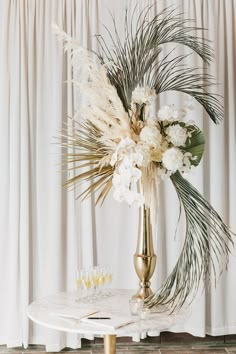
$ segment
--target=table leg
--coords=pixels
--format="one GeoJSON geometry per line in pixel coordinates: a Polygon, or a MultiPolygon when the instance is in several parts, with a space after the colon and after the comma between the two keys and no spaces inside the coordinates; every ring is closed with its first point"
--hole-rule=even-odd
{"type": "Polygon", "coordinates": [[[116,335],[104,335],[104,354],[115,354],[116,352],[116,335]]]}

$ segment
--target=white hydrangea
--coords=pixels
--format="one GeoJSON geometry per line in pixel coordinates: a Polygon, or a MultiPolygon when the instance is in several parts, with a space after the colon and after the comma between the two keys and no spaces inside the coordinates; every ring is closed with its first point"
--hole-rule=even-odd
{"type": "Polygon", "coordinates": [[[171,107],[167,105],[163,106],[157,113],[157,116],[159,120],[163,121],[166,120],[171,120],[173,115],[173,111],[172,107],[171,107]]]}
{"type": "Polygon", "coordinates": [[[167,140],[173,144],[175,146],[185,146],[185,145],[188,135],[187,129],[182,127],[178,124],[176,124],[168,127],[167,127],[165,131],[167,135],[167,140]]]}
{"type": "Polygon", "coordinates": [[[162,136],[158,128],[154,126],[146,126],[141,130],[140,135],[140,140],[149,146],[153,146],[154,148],[158,148],[160,145],[162,140],[162,136]]]}
{"type": "Polygon", "coordinates": [[[134,91],[132,93],[132,103],[135,103],[140,105],[145,104],[150,104],[154,98],[155,96],[155,90],[147,86],[143,87],[136,87],[134,91]]]}
{"type": "Polygon", "coordinates": [[[173,173],[175,173],[175,172],[183,167],[183,161],[184,155],[177,147],[173,147],[171,148],[166,150],[163,155],[162,162],[165,168],[173,173]]]}

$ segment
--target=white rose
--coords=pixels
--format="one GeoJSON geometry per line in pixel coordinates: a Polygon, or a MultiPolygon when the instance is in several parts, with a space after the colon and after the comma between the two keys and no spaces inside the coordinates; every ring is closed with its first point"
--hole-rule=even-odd
{"type": "Polygon", "coordinates": [[[188,136],[188,133],[186,129],[182,127],[178,124],[174,124],[176,125],[172,125],[167,128],[166,128],[165,132],[167,133],[167,140],[176,146],[185,146],[186,141],[188,136]]]}
{"type": "Polygon", "coordinates": [[[166,105],[164,106],[158,111],[157,115],[158,119],[163,121],[164,120],[171,120],[172,118],[173,113],[173,109],[170,106],[166,105]]]}
{"type": "Polygon", "coordinates": [[[173,173],[182,168],[183,166],[183,160],[184,156],[182,152],[177,148],[176,147],[172,147],[172,148],[166,150],[163,155],[162,162],[165,168],[173,173]]]}
{"type": "Polygon", "coordinates": [[[140,105],[145,104],[150,104],[153,99],[155,96],[155,90],[150,88],[151,87],[145,86],[147,87],[136,87],[134,91],[132,93],[132,103],[135,103],[140,105]]]}
{"type": "Polygon", "coordinates": [[[162,138],[161,134],[157,127],[154,127],[146,126],[141,130],[140,135],[140,140],[144,142],[149,146],[153,146],[156,148],[158,148],[160,146],[162,138]]]}

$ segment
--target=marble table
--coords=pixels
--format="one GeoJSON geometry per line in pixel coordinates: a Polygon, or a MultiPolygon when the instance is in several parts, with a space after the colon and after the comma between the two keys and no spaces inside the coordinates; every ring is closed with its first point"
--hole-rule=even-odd
{"type": "Polygon", "coordinates": [[[31,320],[43,326],[53,329],[69,332],[83,334],[92,334],[95,336],[104,337],[104,352],[107,354],[111,354],[115,353],[116,343],[116,337],[118,336],[122,337],[127,336],[132,337],[135,341],[135,337],[145,334],[152,336],[158,336],[160,332],[167,329],[171,326],[180,321],[182,322],[185,316],[182,312],[175,315],[167,312],[157,313],[151,313],[147,319],[141,320],[136,316],[134,316],[135,322],[119,328],[115,330],[110,330],[89,324],[85,324],[78,320],[55,316],[55,312],[59,311],[66,308],[71,309],[78,309],[95,308],[101,311],[121,314],[125,316],[130,315],[129,300],[135,292],[134,290],[109,290],[109,294],[105,297],[99,297],[91,303],[86,299],[78,299],[78,295],[76,292],[66,293],[61,293],[53,295],[37,300],[29,305],[28,310],[28,315],[31,320]]]}

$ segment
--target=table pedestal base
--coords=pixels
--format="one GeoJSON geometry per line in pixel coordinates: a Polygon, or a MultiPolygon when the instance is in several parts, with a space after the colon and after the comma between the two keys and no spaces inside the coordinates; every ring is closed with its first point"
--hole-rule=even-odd
{"type": "Polygon", "coordinates": [[[116,335],[104,335],[104,354],[115,354],[116,352],[116,335]]]}

